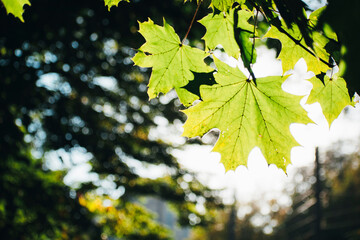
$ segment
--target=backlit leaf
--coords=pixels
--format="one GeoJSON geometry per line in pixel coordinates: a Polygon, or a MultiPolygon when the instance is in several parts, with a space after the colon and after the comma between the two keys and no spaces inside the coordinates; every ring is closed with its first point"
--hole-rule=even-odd
{"type": "Polygon", "coordinates": [[[252,64],[256,62],[256,57],[257,57],[253,39],[256,35],[256,32],[254,28],[254,25],[248,23],[248,21],[252,16],[253,18],[253,13],[249,11],[245,10],[242,10],[237,13],[239,14],[236,34],[238,34],[238,40],[240,48],[241,56],[242,61],[243,59],[244,66],[250,70],[250,64],[252,64]]]}
{"type": "Polygon", "coordinates": [[[108,10],[109,12],[112,6],[116,6],[117,7],[119,3],[119,2],[123,1],[130,2],[129,0],[104,0],[105,6],[109,7],[108,8],[108,10]]]}
{"type": "Polygon", "coordinates": [[[290,162],[290,152],[293,147],[298,145],[292,136],[289,128],[291,123],[307,123],[311,122],[306,113],[299,103],[301,97],[292,95],[283,91],[281,86],[286,77],[279,76],[262,78],[257,79],[257,87],[253,82],[248,80],[245,76],[239,69],[231,67],[215,58],[215,61],[218,71],[215,75],[216,84],[211,86],[205,86],[201,87],[201,96],[203,101],[194,106],[184,111],[188,117],[184,127],[184,136],[190,137],[201,136],[212,129],[216,128],[221,131],[220,136],[213,150],[220,153],[222,157],[221,161],[224,165],[226,170],[233,170],[240,165],[247,165],[248,156],[251,150],[255,147],[259,147],[263,154],[269,164],[274,164],[285,171],[287,166],[290,162]]]}
{"type": "Polygon", "coordinates": [[[334,120],[338,117],[341,112],[347,105],[352,105],[351,101],[346,84],[344,79],[335,75],[331,78],[325,75],[324,79],[324,83],[316,77],[314,77],[309,80],[313,86],[312,90],[307,101],[307,104],[311,104],[317,102],[319,102],[322,108],[323,113],[328,122],[330,126],[334,120]]]}
{"type": "Polygon", "coordinates": [[[24,20],[22,15],[24,12],[23,6],[26,4],[30,6],[31,5],[29,0],[1,0],[3,3],[8,14],[10,13],[14,15],[14,16],[18,18],[23,22],[24,22],[24,20]]]}
{"type": "MultiPolygon", "coordinates": [[[[238,58],[240,54],[240,49],[238,44],[235,39],[234,22],[234,14],[238,14],[237,16],[238,20],[238,24],[239,30],[244,31],[253,31],[253,26],[247,22],[249,18],[253,15],[250,11],[242,10],[238,11],[234,9],[226,13],[222,12],[219,14],[215,14],[211,13],[199,21],[203,25],[205,26],[207,31],[203,38],[208,49],[214,49],[217,45],[221,44],[227,54],[235,58],[238,58]]],[[[236,36],[241,38],[244,36],[236,36]]]]}
{"type": "MultiPolygon", "coordinates": [[[[280,40],[282,46],[280,54],[278,58],[281,59],[282,63],[283,73],[293,68],[294,66],[300,58],[304,58],[307,64],[308,70],[318,74],[322,72],[326,72],[330,67],[323,61],[328,62],[330,55],[326,52],[325,47],[329,40],[319,32],[312,32],[313,45],[313,49],[307,46],[303,37],[299,29],[296,25],[293,25],[291,29],[285,27],[285,24],[281,24],[283,25],[283,29],[287,34],[281,31],[276,27],[272,26],[270,30],[266,33],[264,37],[270,38],[274,38],[280,40]],[[309,53],[312,52],[313,54],[309,53]]],[[[318,12],[315,12],[315,15],[310,15],[310,19],[314,25],[318,12]]]]}
{"type": "Polygon", "coordinates": [[[231,8],[231,7],[235,1],[236,0],[212,0],[212,6],[219,10],[224,12],[225,11],[226,11],[231,8]]]}
{"type": "Polygon", "coordinates": [[[204,59],[208,54],[205,51],[182,44],[178,36],[172,27],[164,21],[164,27],[155,24],[150,19],[146,22],[140,23],[140,28],[139,32],[143,35],[146,41],[140,48],[138,52],[134,57],[133,60],[135,64],[141,67],[152,67],[152,72],[149,83],[148,95],[150,99],[157,97],[159,93],[166,93],[174,88],[177,92],[180,99],[184,101],[183,104],[187,106],[196,98],[194,94],[188,92],[184,89],[179,91],[180,88],[188,84],[189,81],[194,79],[194,76],[192,72],[210,72],[214,70],[205,64],[204,59]]]}

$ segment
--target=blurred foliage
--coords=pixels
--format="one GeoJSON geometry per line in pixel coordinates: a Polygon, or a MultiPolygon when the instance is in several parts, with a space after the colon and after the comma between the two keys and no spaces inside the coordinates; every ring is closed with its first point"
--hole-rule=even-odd
{"type": "Polygon", "coordinates": [[[354,142],[338,142],[323,154],[320,154],[320,167],[318,180],[314,177],[314,170],[310,167],[299,169],[295,177],[292,199],[292,205],[287,209],[283,209],[287,212],[283,216],[284,220],[279,225],[275,232],[274,236],[278,239],[316,239],[337,240],[360,239],[360,161],[360,150],[358,146],[352,153],[344,153],[344,149],[346,149],[350,146],[354,146],[354,142]],[[319,233],[313,232],[316,227],[316,219],[318,219],[320,228],[319,233]],[[319,202],[316,197],[316,185],[318,181],[319,202]],[[320,209],[318,213],[316,211],[316,203],[320,202],[320,209]]]}
{"type": "Polygon", "coordinates": [[[46,172],[41,169],[39,162],[33,161],[29,155],[19,154],[0,159],[0,235],[7,239],[92,239],[100,234],[100,230],[91,220],[92,216],[88,210],[80,205],[74,198],[70,196],[70,189],[62,183],[64,172],[46,172]]]}
{"type": "MultiPolygon", "coordinates": [[[[133,203],[140,196],[157,196],[174,204],[182,225],[204,225],[213,220],[206,212],[199,212],[195,206],[201,204],[205,210],[218,207],[222,204],[214,192],[197,181],[195,175],[181,167],[170,153],[174,145],[151,133],[162,124],[165,115],[169,124],[182,122],[184,116],[178,111],[180,104],[174,97],[160,103],[158,98],[148,102],[145,81],[150,73],[144,69],[134,68],[131,59],[134,53],[132,47],[141,45],[141,36],[136,32],[138,27],[137,20],[143,21],[149,17],[161,23],[163,14],[184,35],[187,27],[186,21],[176,22],[178,18],[190,19],[196,4],[187,4],[182,8],[183,1],[163,1],[157,0],[135,1],[130,5],[125,2],[120,2],[121,7],[115,8],[109,13],[103,2],[98,0],[62,1],[34,0],[30,9],[24,13],[25,24],[16,21],[1,8],[0,15],[0,137],[1,175],[0,192],[1,236],[6,239],[98,239],[101,234],[111,230],[93,219],[103,218],[111,220],[111,215],[104,216],[105,212],[89,210],[78,203],[79,197],[94,191],[105,197],[117,189],[122,189],[121,201],[114,203],[117,211],[133,210],[144,216],[142,238],[163,239],[168,236],[161,226],[155,226],[152,214],[146,214],[146,209],[136,207],[133,203]],[[86,158],[91,168],[90,173],[96,174],[98,180],[87,179],[84,183],[77,184],[75,190],[65,186],[62,181],[67,169],[77,166],[80,160],[72,157],[72,153],[79,150],[82,154],[77,158],[86,158]],[[143,178],[138,170],[132,166],[134,162],[145,171],[158,167],[165,169],[166,175],[157,179],[143,178]],[[49,170],[55,162],[63,172],[54,172],[49,170]],[[108,189],[101,185],[105,180],[111,183],[108,189]],[[188,183],[184,180],[190,176],[194,180],[188,183]],[[195,216],[197,221],[191,221],[195,216]]],[[[191,33],[201,36],[203,29],[191,33]]],[[[140,216],[128,212],[127,218],[140,216]]],[[[135,219],[127,219],[132,223],[136,223],[135,219]]]]}
{"type": "MultiPolygon", "coordinates": [[[[222,210],[217,210],[216,215],[216,222],[210,226],[204,227],[197,227],[192,231],[191,235],[187,240],[216,240],[220,239],[235,240],[270,240],[274,239],[271,235],[264,233],[264,227],[272,220],[269,215],[275,215],[272,213],[267,216],[260,214],[259,203],[249,203],[246,207],[251,210],[243,216],[239,218],[237,213],[240,206],[238,204],[234,204],[222,210]],[[259,225],[254,224],[256,217],[257,219],[261,218],[262,223],[259,225]]],[[[260,203],[264,205],[264,202],[260,203]]]]}
{"type": "Polygon", "coordinates": [[[332,199],[331,201],[338,201],[346,195],[349,195],[349,193],[353,193],[352,197],[355,202],[360,202],[360,191],[358,187],[360,186],[360,148],[359,150],[349,154],[341,154],[341,148],[346,147],[346,143],[340,143],[333,150],[326,152],[325,156],[324,171],[324,183],[326,190],[327,188],[332,199]]]}
{"type": "Polygon", "coordinates": [[[153,220],[154,218],[144,207],[138,204],[130,202],[122,202],[121,199],[115,200],[105,196],[100,196],[88,193],[79,197],[79,201],[81,205],[86,207],[91,212],[96,214],[96,222],[99,224],[104,226],[104,230],[102,237],[110,236],[129,239],[147,239],[151,240],[162,239],[170,239],[171,237],[170,231],[153,220]]]}

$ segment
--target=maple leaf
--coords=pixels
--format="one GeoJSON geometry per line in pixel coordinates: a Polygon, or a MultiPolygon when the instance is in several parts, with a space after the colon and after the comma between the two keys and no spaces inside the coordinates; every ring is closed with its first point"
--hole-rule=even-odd
{"type": "Polygon", "coordinates": [[[150,18],[147,22],[139,23],[140,27],[139,31],[147,41],[140,47],[137,54],[132,59],[137,66],[144,67],[152,67],[152,72],[148,86],[148,94],[150,99],[155,98],[160,93],[166,93],[172,89],[175,88],[180,99],[184,105],[189,106],[198,97],[182,88],[180,88],[188,84],[189,81],[194,79],[194,76],[192,72],[210,72],[214,69],[205,64],[204,59],[208,55],[205,51],[182,44],[178,36],[172,27],[164,21],[164,27],[155,24],[150,18]]]}
{"type": "Polygon", "coordinates": [[[221,161],[224,165],[226,170],[234,170],[240,165],[247,165],[248,156],[251,150],[255,147],[259,147],[263,154],[269,164],[274,164],[285,171],[287,166],[290,162],[290,149],[298,144],[292,136],[289,128],[291,123],[307,123],[311,122],[306,113],[299,103],[301,97],[292,95],[283,91],[281,86],[286,77],[276,76],[272,77],[258,78],[256,86],[252,81],[248,80],[242,72],[237,68],[233,68],[215,58],[215,63],[217,67],[217,73],[214,74],[217,84],[210,86],[202,86],[200,90],[201,97],[203,101],[192,107],[184,111],[188,118],[184,126],[184,131],[183,135],[189,137],[201,136],[212,129],[216,128],[221,131],[220,136],[213,150],[220,153],[222,157],[221,161]]]}
{"type": "MultiPolygon", "coordinates": [[[[292,28],[286,28],[284,22],[281,27],[284,29],[280,30],[274,26],[271,27],[269,31],[265,34],[264,38],[274,38],[280,40],[282,46],[280,54],[278,58],[281,59],[282,63],[283,73],[293,68],[294,66],[300,58],[304,58],[307,64],[308,70],[318,74],[322,72],[326,72],[330,68],[328,64],[323,63],[328,61],[330,55],[325,49],[325,47],[329,41],[327,38],[320,33],[316,31],[312,32],[313,47],[311,48],[307,46],[305,40],[302,35],[299,29],[296,25],[292,25],[292,28]]],[[[309,19],[310,23],[314,26],[317,21],[317,17],[320,12],[321,11],[317,11],[310,15],[309,19]]]]}
{"type": "Polygon", "coordinates": [[[119,3],[119,2],[123,1],[130,2],[129,0],[104,0],[105,6],[109,7],[108,8],[108,10],[109,12],[112,6],[116,6],[117,7],[119,3]]]}
{"type": "Polygon", "coordinates": [[[29,0],[2,0],[3,3],[8,14],[10,13],[14,15],[14,16],[18,18],[23,22],[24,22],[24,20],[22,15],[24,12],[23,6],[26,4],[30,6],[31,4],[29,0]]]}
{"type": "Polygon", "coordinates": [[[231,8],[233,4],[236,1],[234,0],[212,0],[212,6],[219,10],[224,12],[231,8]]]}
{"type": "MultiPolygon", "coordinates": [[[[252,12],[244,10],[237,10],[233,9],[228,12],[223,12],[219,14],[215,14],[211,13],[209,14],[199,21],[207,30],[203,38],[208,49],[214,49],[219,44],[221,44],[227,54],[237,59],[240,53],[240,49],[238,44],[235,38],[234,24],[234,14],[238,14],[238,24],[239,30],[245,31],[252,32],[254,27],[246,21],[253,16],[252,12]]],[[[244,36],[240,34],[239,38],[243,38],[244,36]]]]}
{"type": "Polygon", "coordinates": [[[334,120],[338,117],[342,110],[348,105],[352,105],[352,103],[348,91],[345,80],[335,75],[331,78],[325,75],[324,79],[324,83],[316,77],[311,78],[309,81],[312,83],[313,87],[307,101],[307,104],[311,104],[316,102],[320,103],[323,113],[330,126],[334,120]]]}
{"type": "Polygon", "coordinates": [[[235,58],[239,58],[240,51],[239,47],[235,39],[234,26],[234,14],[235,10],[233,9],[228,13],[224,13],[216,14],[210,13],[202,19],[198,21],[205,26],[206,32],[202,39],[204,39],[207,49],[214,49],[219,44],[221,44],[227,54],[235,58]]]}
{"type": "MultiPolygon", "coordinates": [[[[191,2],[193,0],[184,0],[184,3],[189,2],[187,1],[191,2]]],[[[197,4],[199,4],[200,1],[203,1],[201,0],[197,0],[197,4]]]]}
{"type": "MultiPolygon", "coordinates": [[[[215,8],[223,12],[224,12],[230,9],[234,3],[235,2],[239,2],[237,3],[241,4],[245,2],[245,0],[212,0],[211,3],[211,7],[215,8]]],[[[185,3],[189,1],[190,2],[193,0],[184,0],[184,4],[185,3]]],[[[204,0],[197,0],[197,4],[198,4],[204,0]]]]}
{"type": "Polygon", "coordinates": [[[257,34],[254,25],[248,23],[248,21],[252,16],[253,18],[253,12],[250,12],[246,10],[242,10],[237,13],[239,14],[238,23],[236,31],[240,48],[241,55],[241,59],[242,59],[245,67],[250,71],[252,71],[249,65],[256,62],[256,57],[257,57],[253,39],[257,34]]]}

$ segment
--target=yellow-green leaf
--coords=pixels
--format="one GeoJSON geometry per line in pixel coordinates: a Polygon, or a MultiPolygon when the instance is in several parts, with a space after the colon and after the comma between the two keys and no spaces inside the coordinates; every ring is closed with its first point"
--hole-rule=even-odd
{"type": "MultiPolygon", "coordinates": [[[[274,38],[280,40],[282,46],[280,54],[278,58],[281,59],[282,63],[283,73],[293,68],[297,62],[300,58],[304,58],[307,64],[308,70],[318,74],[322,72],[326,72],[330,67],[323,61],[328,62],[330,54],[324,49],[329,40],[319,32],[312,32],[313,44],[313,49],[307,46],[304,39],[301,34],[299,28],[294,24],[291,29],[285,27],[286,23],[282,23],[283,29],[287,34],[280,31],[277,27],[273,26],[271,28],[264,36],[266,38],[274,38]],[[312,52],[313,54],[309,53],[312,52]]],[[[317,15],[319,12],[318,11],[310,15],[310,21],[314,26],[317,21],[317,15]]]]}
{"type": "Polygon", "coordinates": [[[10,13],[14,15],[14,16],[18,18],[23,22],[24,22],[23,16],[22,15],[24,12],[24,5],[26,4],[30,6],[31,5],[29,0],[1,0],[3,3],[8,14],[10,13]]]}
{"type": "Polygon", "coordinates": [[[233,4],[236,1],[234,0],[212,0],[212,6],[219,10],[224,12],[231,8],[233,4]]]}
{"type": "Polygon", "coordinates": [[[309,80],[313,86],[312,90],[307,101],[307,104],[311,104],[316,102],[320,103],[323,113],[330,126],[334,120],[338,117],[342,110],[348,105],[352,104],[348,91],[345,80],[335,75],[331,78],[325,75],[324,79],[324,83],[316,77],[314,77],[309,80]]]}
{"type": "Polygon", "coordinates": [[[221,44],[227,54],[235,58],[238,58],[240,53],[240,49],[238,44],[235,39],[234,22],[234,14],[238,14],[238,27],[242,30],[253,32],[253,26],[246,21],[254,15],[251,12],[244,10],[237,11],[233,9],[228,12],[230,13],[224,12],[226,13],[215,14],[211,13],[209,14],[199,21],[202,25],[204,25],[207,31],[203,38],[208,49],[214,49],[217,45],[221,44]]]}
{"type": "Polygon", "coordinates": [[[119,2],[123,1],[130,2],[129,0],[104,0],[105,6],[109,7],[108,8],[108,10],[109,12],[112,6],[116,6],[117,7],[119,3],[119,2]]]}
{"type": "MultiPolygon", "coordinates": [[[[184,0],[184,3],[189,2],[187,1],[191,2],[193,0],[184,0]]],[[[199,4],[200,1],[203,1],[201,0],[197,0],[197,4],[199,4]]]]}
{"type": "MultiPolygon", "coordinates": [[[[208,55],[205,51],[182,44],[178,36],[172,27],[164,21],[164,27],[154,24],[150,18],[147,22],[139,23],[140,27],[139,31],[144,37],[146,41],[140,48],[138,52],[134,57],[133,60],[135,64],[141,67],[152,67],[152,73],[149,82],[148,94],[150,99],[157,97],[159,93],[166,93],[172,89],[175,88],[179,96],[180,100],[192,101],[195,96],[185,96],[185,94],[189,94],[194,95],[184,90],[178,90],[183,86],[187,85],[189,81],[194,79],[194,76],[192,72],[209,72],[214,70],[205,64],[204,59],[208,55]]],[[[187,106],[193,102],[181,102],[187,106]]]]}
{"type": "Polygon", "coordinates": [[[202,86],[200,92],[203,101],[194,106],[184,111],[188,117],[184,127],[184,136],[190,137],[201,136],[215,127],[221,131],[220,136],[213,150],[220,153],[222,157],[221,161],[224,165],[226,170],[233,170],[240,165],[247,165],[248,156],[251,150],[255,147],[259,147],[263,154],[269,164],[274,164],[285,171],[287,166],[290,162],[290,152],[293,147],[298,145],[290,132],[290,124],[295,123],[307,123],[311,122],[306,113],[299,103],[301,97],[292,95],[283,91],[281,86],[286,77],[276,76],[257,79],[257,85],[247,79],[243,73],[237,68],[233,68],[215,58],[215,61],[218,71],[215,75],[216,84],[211,86],[202,86]]]}

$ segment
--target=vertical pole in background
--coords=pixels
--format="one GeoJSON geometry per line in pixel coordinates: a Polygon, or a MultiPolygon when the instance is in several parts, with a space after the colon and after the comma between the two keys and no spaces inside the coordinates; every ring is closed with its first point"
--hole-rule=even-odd
{"type": "Polygon", "coordinates": [[[236,190],[234,190],[234,202],[231,207],[230,211],[229,218],[227,226],[227,240],[235,240],[236,238],[236,231],[235,233],[236,227],[237,209],[237,203],[236,194],[236,190]]]}
{"type": "Polygon", "coordinates": [[[320,195],[322,190],[322,186],[320,178],[320,170],[321,168],[319,158],[319,151],[318,147],[316,147],[315,152],[315,175],[316,179],[315,188],[315,197],[316,201],[315,210],[315,238],[313,239],[321,240],[321,216],[321,202],[320,195]]]}
{"type": "Polygon", "coordinates": [[[228,233],[227,240],[235,240],[236,238],[235,227],[236,229],[236,209],[235,204],[237,203],[234,203],[231,207],[229,218],[228,225],[228,233]]]}

